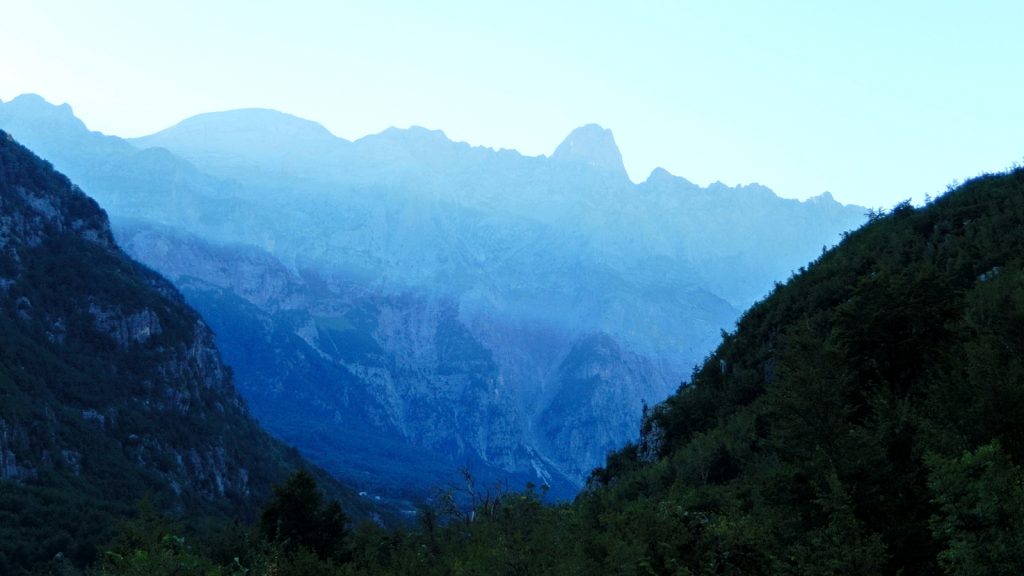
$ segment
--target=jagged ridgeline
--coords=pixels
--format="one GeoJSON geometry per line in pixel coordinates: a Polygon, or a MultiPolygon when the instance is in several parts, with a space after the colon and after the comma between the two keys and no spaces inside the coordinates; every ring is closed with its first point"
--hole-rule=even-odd
{"type": "Polygon", "coordinates": [[[777,574],[1019,574],[1024,568],[1024,202],[1024,168],[1009,173],[977,178],[919,209],[903,203],[852,234],[751,309],[684,388],[648,415],[641,445],[619,452],[591,478],[596,489],[579,501],[583,532],[601,531],[587,543],[586,556],[603,566],[646,564],[656,573],[671,573],[674,566],[700,567],[710,573],[777,574]]]}
{"type": "MultiPolygon", "coordinates": [[[[168,282],[126,256],[114,243],[105,212],[67,179],[0,130],[0,574],[11,575],[59,553],[81,565],[92,561],[96,543],[109,537],[119,517],[131,514],[146,494],[157,507],[187,518],[251,517],[269,495],[271,487],[304,463],[296,452],[269,438],[249,416],[214,345],[212,333],[168,282]]],[[[354,502],[340,486],[320,475],[321,483],[333,497],[354,502]]]]}

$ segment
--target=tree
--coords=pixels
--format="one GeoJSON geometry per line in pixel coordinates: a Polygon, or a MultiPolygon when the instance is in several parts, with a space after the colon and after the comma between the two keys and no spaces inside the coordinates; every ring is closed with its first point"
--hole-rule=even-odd
{"type": "Polygon", "coordinates": [[[930,483],[939,512],[931,519],[934,535],[947,546],[939,555],[940,564],[947,574],[964,576],[985,575],[1020,574],[1024,564],[1024,470],[1013,464],[997,442],[992,442],[972,452],[965,452],[960,458],[948,459],[933,456],[930,483]]]}
{"type": "Polygon", "coordinates": [[[280,544],[288,551],[304,548],[313,552],[322,559],[342,559],[348,520],[337,501],[326,503],[312,475],[307,470],[300,470],[291,476],[283,485],[276,487],[274,497],[263,509],[260,521],[260,531],[267,540],[280,544]]]}
{"type": "Polygon", "coordinates": [[[174,576],[182,574],[209,575],[220,574],[219,570],[211,561],[195,551],[186,541],[181,526],[160,514],[147,497],[140,502],[138,516],[122,525],[111,547],[103,554],[99,576],[174,576]]]}

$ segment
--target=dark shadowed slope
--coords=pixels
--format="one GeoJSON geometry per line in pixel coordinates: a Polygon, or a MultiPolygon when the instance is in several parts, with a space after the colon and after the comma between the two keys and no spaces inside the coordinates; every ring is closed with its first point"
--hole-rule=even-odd
{"type": "MultiPolygon", "coordinates": [[[[191,517],[229,517],[250,515],[289,472],[305,464],[297,453],[267,436],[250,417],[214,344],[212,333],[168,282],[130,259],[115,246],[106,215],[91,198],[6,134],[0,131],[0,447],[0,574],[19,574],[30,565],[61,553],[79,563],[91,561],[95,546],[146,493],[160,508],[191,517]]],[[[326,482],[332,495],[344,497],[357,514],[359,503],[335,483],[326,482]]]]}
{"type": "Polygon", "coordinates": [[[649,414],[641,444],[616,454],[593,478],[598,488],[580,500],[579,509],[601,526],[588,555],[611,566],[641,559],[662,574],[675,565],[708,567],[745,574],[939,574],[1018,574],[1024,565],[1024,339],[1024,168],[1005,174],[980,177],[918,209],[905,204],[878,215],[746,313],[736,328],[683,389],[649,414]]]}

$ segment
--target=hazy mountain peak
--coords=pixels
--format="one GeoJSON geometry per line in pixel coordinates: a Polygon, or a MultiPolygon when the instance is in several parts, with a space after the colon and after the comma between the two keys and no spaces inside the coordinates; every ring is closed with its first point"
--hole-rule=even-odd
{"type": "Polygon", "coordinates": [[[757,182],[753,182],[746,184],[739,183],[733,187],[717,179],[706,187],[708,191],[714,193],[741,193],[748,196],[757,196],[777,198],[778,196],[772,189],[757,182]]]}
{"type": "Polygon", "coordinates": [[[672,174],[665,169],[661,167],[655,167],[652,171],[648,177],[647,181],[650,182],[655,181],[653,182],[668,180],[674,178],[672,174]]]}
{"type": "Polygon", "coordinates": [[[438,129],[431,129],[418,125],[411,125],[408,129],[403,130],[393,127],[389,129],[393,131],[400,132],[421,136],[427,136],[435,138],[439,138],[448,139],[444,132],[438,129]]]}
{"type": "Polygon", "coordinates": [[[656,167],[650,174],[643,184],[646,187],[654,187],[659,188],[671,186],[676,187],[697,188],[696,185],[685,178],[673,174],[661,167],[656,167]]]}
{"type": "Polygon", "coordinates": [[[58,105],[52,104],[40,95],[32,93],[24,93],[5,103],[0,102],[0,116],[4,115],[5,109],[10,115],[22,118],[47,119],[54,122],[70,122],[84,128],[84,124],[75,116],[71,106],[66,103],[58,105]]]}
{"type": "Polygon", "coordinates": [[[173,126],[146,138],[151,139],[164,135],[183,134],[199,132],[267,137],[283,138],[289,141],[330,142],[342,139],[334,135],[322,125],[316,122],[272,109],[258,108],[244,108],[219,112],[203,113],[186,119],[173,126]]]}
{"type": "Polygon", "coordinates": [[[350,142],[336,136],[319,123],[275,110],[260,108],[247,108],[200,114],[186,119],[171,127],[151,135],[130,140],[134,144],[142,148],[163,147],[203,169],[218,175],[235,175],[230,170],[220,174],[217,167],[226,161],[236,166],[244,166],[248,175],[255,174],[254,170],[278,173],[287,172],[299,174],[307,172],[311,166],[349,146],[350,142]]]}
{"type": "Polygon", "coordinates": [[[612,131],[595,124],[588,124],[572,131],[553,153],[552,159],[560,161],[567,161],[584,164],[607,171],[620,173],[625,177],[625,172],[620,151],[616,145],[612,131]]]}
{"type": "Polygon", "coordinates": [[[49,102],[40,95],[33,93],[24,93],[13,98],[7,105],[18,107],[22,110],[46,110],[48,111],[59,110],[66,113],[71,113],[71,107],[67,104],[56,105],[49,102]]]}
{"type": "Polygon", "coordinates": [[[390,127],[378,134],[366,137],[363,139],[377,139],[392,143],[410,145],[425,145],[448,144],[453,143],[442,130],[430,129],[417,125],[413,125],[406,128],[390,127]]]}
{"type": "Polygon", "coordinates": [[[402,165],[427,163],[444,164],[451,161],[462,151],[469,148],[469,144],[451,141],[443,131],[413,125],[406,128],[390,127],[378,133],[366,136],[355,141],[355,148],[360,151],[363,164],[373,164],[381,166],[389,165],[387,170],[393,173],[395,166],[402,165]]]}
{"type": "Polygon", "coordinates": [[[834,204],[832,203],[839,204],[839,203],[828,190],[816,196],[812,197],[807,200],[809,202],[815,203],[834,204]]]}

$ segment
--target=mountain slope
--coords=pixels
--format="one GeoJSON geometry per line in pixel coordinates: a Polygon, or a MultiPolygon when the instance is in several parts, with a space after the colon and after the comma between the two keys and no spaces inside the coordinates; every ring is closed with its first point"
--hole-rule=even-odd
{"type": "Polygon", "coordinates": [[[128,254],[154,262],[160,273],[173,280],[218,334],[225,359],[234,367],[240,389],[258,419],[274,434],[304,449],[327,469],[367,490],[417,499],[433,496],[436,488],[456,481],[459,468],[470,466],[478,480],[488,484],[504,480],[515,485],[537,480],[537,469],[551,486],[553,496],[568,498],[575,492],[575,485],[534,454],[518,433],[520,410],[508,404],[515,400],[501,384],[492,358],[459,321],[450,302],[432,302],[407,294],[385,296],[354,290],[331,290],[330,281],[307,271],[302,275],[294,274],[270,255],[252,248],[215,246],[171,229],[136,223],[123,225],[116,235],[128,254]],[[495,430],[480,441],[480,430],[495,430]]]}
{"type": "MultiPolygon", "coordinates": [[[[9,136],[0,131],[0,347],[0,512],[0,573],[15,574],[60,552],[81,565],[91,560],[95,544],[109,534],[116,517],[127,514],[146,493],[162,508],[189,516],[222,517],[248,514],[269,495],[271,487],[304,463],[296,452],[269,438],[250,417],[214,344],[212,333],[168,282],[130,259],[115,246],[105,213],[75,186],[9,136]]],[[[334,482],[326,483],[333,496],[344,496],[357,514],[361,506],[334,482]]]]}
{"type": "Polygon", "coordinates": [[[649,413],[640,445],[616,454],[592,479],[596,489],[582,500],[581,508],[607,526],[590,553],[597,562],[620,563],[626,549],[661,573],[674,565],[731,567],[744,573],[1014,574],[1024,565],[1020,544],[1024,534],[1024,239],[1024,169],[977,178],[918,210],[904,204],[873,220],[749,310],[685,388],[649,413]],[[652,527],[636,533],[636,522],[652,527]],[[624,546],[607,545],[620,537],[624,546]]]}

